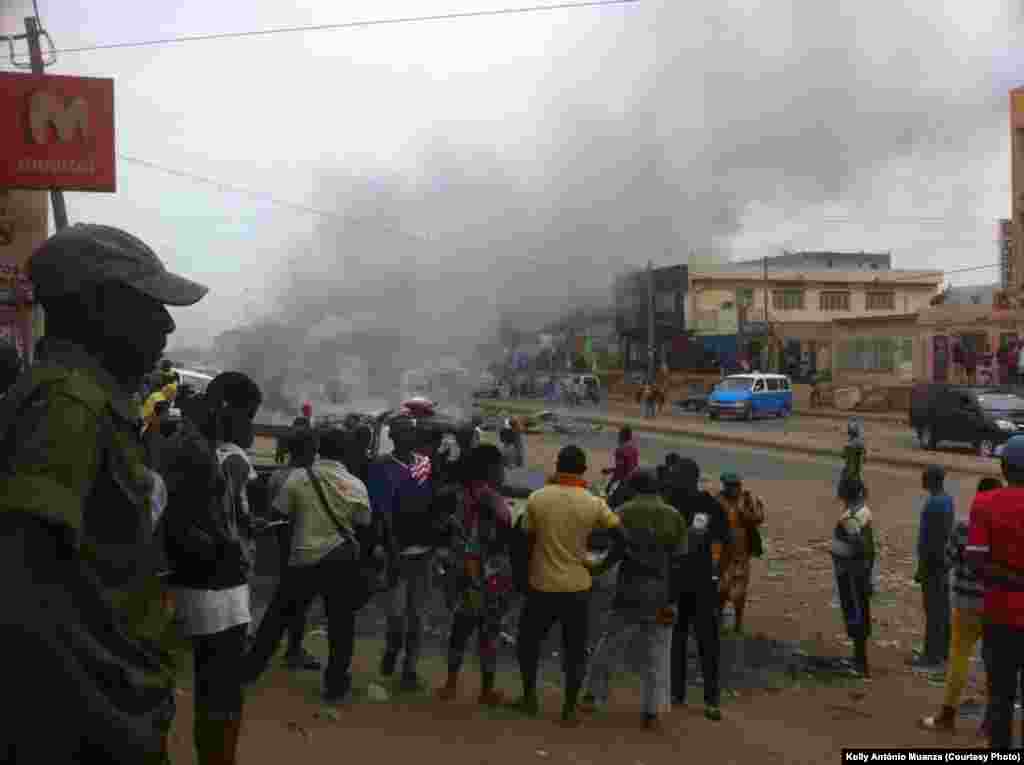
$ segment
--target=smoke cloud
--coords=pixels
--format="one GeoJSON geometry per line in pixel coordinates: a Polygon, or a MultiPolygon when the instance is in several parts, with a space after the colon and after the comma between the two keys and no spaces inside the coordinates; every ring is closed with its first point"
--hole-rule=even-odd
{"type": "Polygon", "coordinates": [[[1019,8],[1008,1],[867,3],[857,5],[819,0],[729,1],[709,4],[646,0],[640,7],[584,19],[552,55],[552,72],[526,120],[510,113],[509,124],[524,126],[517,142],[460,141],[466,127],[439,125],[410,156],[353,169],[324,168],[316,180],[318,206],[334,211],[281,267],[279,295],[267,321],[242,331],[255,339],[236,360],[266,382],[281,378],[281,404],[296,407],[297,389],[338,378],[357,396],[394,396],[402,370],[448,353],[467,361],[481,340],[495,336],[501,318],[530,331],[578,306],[608,304],[613,276],[630,267],[682,262],[690,252],[726,258],[751,209],[771,209],[784,218],[830,201],[855,206],[889,193],[871,186],[878,174],[900,170],[913,201],[933,202],[937,185],[953,187],[965,159],[1005,151],[1007,82],[992,64],[993,52],[1020,49],[1019,8]]]}

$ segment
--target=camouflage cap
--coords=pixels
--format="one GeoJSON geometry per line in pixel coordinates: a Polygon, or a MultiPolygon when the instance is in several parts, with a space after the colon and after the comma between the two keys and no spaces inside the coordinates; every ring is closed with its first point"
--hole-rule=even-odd
{"type": "Polygon", "coordinates": [[[77,293],[87,285],[114,282],[124,283],[166,305],[179,306],[193,305],[205,296],[209,288],[169,272],[153,250],[143,242],[125,231],[109,226],[79,223],[63,229],[46,240],[35,252],[29,262],[29,274],[39,299],[77,293]]]}
{"type": "Polygon", "coordinates": [[[722,485],[741,485],[742,481],[741,477],[738,473],[730,471],[722,473],[720,478],[722,485]]]}

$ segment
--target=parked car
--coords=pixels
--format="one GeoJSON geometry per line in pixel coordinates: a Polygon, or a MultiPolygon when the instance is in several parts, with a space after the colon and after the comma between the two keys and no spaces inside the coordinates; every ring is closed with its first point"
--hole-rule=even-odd
{"type": "Polygon", "coordinates": [[[674,402],[674,407],[683,411],[687,411],[702,412],[707,410],[710,394],[705,385],[701,383],[691,383],[689,387],[688,391],[684,397],[674,402]]]}
{"type": "Polygon", "coordinates": [[[752,420],[756,417],[772,415],[782,417],[789,415],[793,408],[793,395],[790,379],[784,375],[754,372],[747,374],[733,375],[725,378],[714,388],[707,402],[708,415],[712,419],[728,416],[752,420]]]}
{"type": "Polygon", "coordinates": [[[195,394],[202,395],[213,378],[206,374],[197,371],[177,368],[171,370],[180,377],[180,386],[189,386],[195,394]]]}
{"type": "Polygon", "coordinates": [[[1012,436],[1024,431],[1024,399],[1019,392],[1007,388],[951,385],[934,383],[914,385],[911,394],[910,423],[923,449],[935,449],[943,441],[970,444],[981,457],[995,457],[997,449],[1012,436]]]}
{"type": "Polygon", "coordinates": [[[562,382],[564,394],[570,403],[581,404],[588,401],[596,405],[600,403],[601,397],[601,387],[599,379],[594,374],[576,374],[565,378],[562,382]]]}

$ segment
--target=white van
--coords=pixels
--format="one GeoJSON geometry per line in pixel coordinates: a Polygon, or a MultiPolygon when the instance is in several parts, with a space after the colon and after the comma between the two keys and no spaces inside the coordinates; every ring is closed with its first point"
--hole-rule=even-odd
{"type": "Polygon", "coordinates": [[[213,379],[211,376],[198,372],[190,370],[174,368],[172,372],[178,375],[180,382],[179,386],[188,385],[196,395],[205,393],[206,388],[213,379]]]}

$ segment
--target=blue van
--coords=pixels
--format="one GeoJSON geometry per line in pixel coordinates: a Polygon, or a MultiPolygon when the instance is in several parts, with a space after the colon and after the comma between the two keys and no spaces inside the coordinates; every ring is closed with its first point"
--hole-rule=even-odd
{"type": "Polygon", "coordinates": [[[707,410],[710,419],[729,416],[749,420],[759,417],[773,415],[779,417],[789,416],[793,408],[793,397],[790,379],[786,375],[754,373],[732,375],[725,378],[715,387],[708,401],[707,410]]]}

